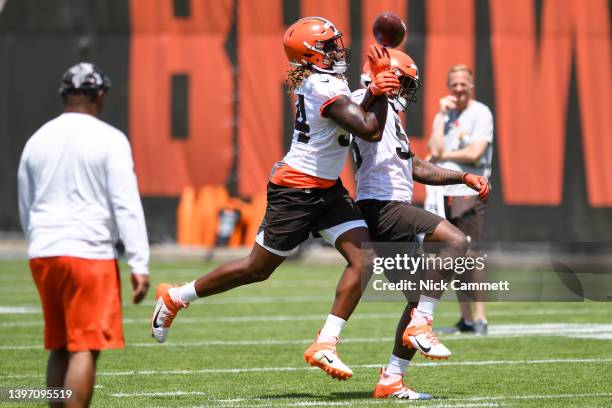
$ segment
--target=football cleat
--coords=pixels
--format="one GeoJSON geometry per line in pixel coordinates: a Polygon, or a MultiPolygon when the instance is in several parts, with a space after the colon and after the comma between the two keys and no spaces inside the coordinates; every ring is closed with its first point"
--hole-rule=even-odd
{"type": "Polygon", "coordinates": [[[188,304],[178,304],[169,296],[169,289],[175,287],[167,283],[162,283],[156,287],[156,294],[157,302],[151,320],[151,328],[152,336],[160,343],[165,342],[170,327],[177,313],[180,309],[188,307],[188,304]]]}
{"type": "Polygon", "coordinates": [[[424,324],[415,325],[413,319],[404,331],[402,339],[403,344],[407,347],[417,349],[421,354],[430,359],[437,360],[447,359],[451,354],[450,350],[443,345],[432,330],[431,321],[430,319],[426,319],[424,324]]]}
{"type": "Polygon", "coordinates": [[[352,377],[353,373],[351,369],[342,362],[336,350],[336,345],[338,341],[337,337],[335,342],[326,342],[318,343],[316,340],[304,353],[304,359],[309,365],[320,368],[322,370],[332,377],[339,380],[346,380],[352,377]]]}
{"type": "Polygon", "coordinates": [[[436,330],[437,333],[442,334],[459,334],[463,333],[470,334],[475,334],[475,328],[474,324],[467,324],[463,318],[459,318],[461,319],[454,325],[450,327],[444,327],[436,330]]]}
{"type": "Polygon", "coordinates": [[[479,336],[487,335],[488,333],[488,325],[486,321],[484,320],[476,320],[474,324],[474,330],[476,335],[479,336]]]}
{"type": "Polygon", "coordinates": [[[406,386],[403,381],[403,376],[398,375],[399,379],[397,381],[390,384],[383,384],[383,379],[386,375],[384,366],[380,372],[380,379],[378,384],[376,385],[373,396],[375,398],[394,398],[410,400],[427,400],[432,399],[432,395],[424,393],[419,393],[406,386]]]}

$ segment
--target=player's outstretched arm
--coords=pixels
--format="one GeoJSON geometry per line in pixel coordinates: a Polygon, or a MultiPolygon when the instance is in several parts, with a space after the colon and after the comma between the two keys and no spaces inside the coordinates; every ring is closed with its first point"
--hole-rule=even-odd
{"type": "Polygon", "coordinates": [[[467,173],[451,170],[447,170],[432,163],[421,159],[413,155],[412,161],[413,177],[414,180],[423,184],[432,185],[440,185],[463,184],[463,176],[467,173]]]}
{"type": "Polygon", "coordinates": [[[484,177],[473,174],[445,169],[434,164],[420,159],[413,155],[413,179],[418,182],[430,185],[441,185],[464,184],[471,188],[479,193],[479,198],[483,201],[487,200],[490,189],[488,183],[484,177]]]}
{"type": "Polygon", "coordinates": [[[326,109],[325,114],[336,123],[344,129],[356,136],[370,142],[377,142],[381,140],[387,115],[388,103],[386,96],[382,95],[375,98],[367,111],[357,104],[351,101],[350,97],[344,96],[337,99],[326,109]]]}

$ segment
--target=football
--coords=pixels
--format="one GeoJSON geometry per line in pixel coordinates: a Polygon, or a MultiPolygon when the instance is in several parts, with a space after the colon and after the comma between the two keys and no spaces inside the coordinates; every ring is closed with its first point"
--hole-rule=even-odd
{"type": "Polygon", "coordinates": [[[394,48],[400,45],[403,40],[406,33],[406,26],[399,16],[391,12],[382,12],[375,20],[372,27],[374,38],[382,46],[390,48],[394,48]]]}

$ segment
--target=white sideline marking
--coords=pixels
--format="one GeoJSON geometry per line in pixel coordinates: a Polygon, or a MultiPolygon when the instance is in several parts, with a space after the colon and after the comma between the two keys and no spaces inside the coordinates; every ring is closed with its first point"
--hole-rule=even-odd
{"type": "MultiPolygon", "coordinates": [[[[107,376],[111,377],[130,376],[171,375],[217,374],[234,374],[254,372],[287,372],[311,370],[318,370],[318,368],[304,365],[299,367],[257,367],[183,370],[151,370],[129,371],[114,371],[98,372],[98,376],[107,376]]],[[[473,361],[450,361],[417,363],[411,362],[411,366],[426,367],[449,366],[478,366],[503,365],[561,364],[582,363],[594,363],[603,364],[612,363],[612,358],[590,358],[588,359],[551,359],[529,360],[495,360],[473,361]]],[[[18,374],[14,375],[7,375],[3,378],[35,378],[42,377],[42,374],[18,374]]],[[[380,368],[382,364],[367,364],[363,365],[352,365],[351,368],[361,369],[380,368]]]]}
{"type": "Polygon", "coordinates": [[[42,314],[40,307],[34,306],[0,306],[0,314],[42,314]]]}
{"type": "MultiPolygon", "coordinates": [[[[545,323],[541,324],[512,324],[491,326],[489,336],[457,335],[451,335],[439,336],[445,341],[451,341],[480,340],[532,336],[549,336],[604,340],[612,338],[612,324],[576,324],[545,323]]],[[[272,339],[260,339],[258,340],[241,340],[237,341],[227,340],[211,340],[192,342],[177,342],[171,341],[162,345],[153,341],[141,343],[128,343],[127,348],[170,347],[199,347],[222,346],[254,346],[297,345],[310,344],[313,339],[288,339],[284,340],[272,339]]],[[[394,337],[374,337],[372,338],[349,338],[343,339],[342,343],[377,343],[393,341],[394,337]]],[[[0,350],[19,350],[42,349],[42,345],[38,343],[29,345],[0,345],[0,350]]]]}
{"type": "MultiPolygon", "coordinates": [[[[239,323],[253,321],[276,321],[299,320],[307,321],[325,319],[325,314],[313,314],[303,315],[297,314],[295,315],[263,315],[241,316],[208,317],[194,318],[180,318],[181,321],[197,323],[217,322],[230,323],[239,323]]],[[[505,317],[509,316],[516,317],[526,316],[567,315],[587,315],[608,314],[609,310],[590,310],[549,309],[545,310],[511,311],[513,310],[502,311],[491,311],[486,314],[490,317],[505,317]]],[[[32,305],[18,307],[10,306],[0,306],[0,314],[42,314],[40,307],[32,305]]],[[[398,319],[400,312],[392,313],[389,312],[385,313],[358,313],[351,317],[352,320],[366,319],[398,319]]],[[[42,325],[42,320],[34,321],[10,322],[4,322],[0,323],[0,327],[24,327],[42,325]]],[[[124,324],[139,324],[144,322],[148,322],[148,319],[142,319],[124,318],[124,324]]],[[[458,316],[458,312],[441,312],[436,314],[437,317],[454,317],[458,316]]],[[[234,304],[239,303],[241,298],[235,298],[230,301],[224,302],[218,302],[218,304],[234,304]]],[[[206,306],[207,302],[199,302],[191,305],[206,306]]],[[[322,300],[328,301],[333,300],[327,297],[322,300]]],[[[275,302],[268,303],[292,303],[290,302],[275,302]]],[[[256,302],[242,302],[245,303],[258,303],[256,302]]],[[[269,298],[278,300],[282,298],[269,298]]]]}
{"type": "MultiPolygon", "coordinates": [[[[609,397],[612,393],[583,393],[579,394],[558,394],[507,396],[483,396],[460,398],[452,398],[436,399],[434,395],[434,400],[423,401],[416,403],[425,407],[430,408],[434,407],[439,408],[464,407],[501,406],[508,406],[508,404],[500,404],[492,402],[481,404],[470,404],[470,402],[485,401],[518,400],[528,400],[582,398],[609,397]],[[450,402],[466,402],[469,404],[447,404],[450,402]],[[437,405],[429,405],[436,402],[440,403],[437,405]]],[[[361,405],[374,405],[387,403],[391,400],[360,399],[353,399],[350,401],[335,401],[325,402],[325,405],[347,405],[359,403],[361,405]]],[[[265,402],[273,402],[277,401],[285,406],[287,405],[282,399],[248,398],[236,398],[234,399],[221,399],[211,400],[211,402],[223,403],[250,402],[260,401],[265,402]]],[[[310,402],[306,401],[294,404],[303,404],[300,406],[308,406],[304,404],[319,404],[323,402],[317,401],[310,402]]],[[[399,404],[414,403],[413,401],[397,400],[392,401],[399,404]]],[[[253,407],[261,407],[265,405],[249,405],[253,407]]],[[[197,406],[191,408],[198,408],[206,406],[197,406]]],[[[271,404],[266,406],[279,406],[271,404]]],[[[248,407],[245,405],[239,405],[242,407],[248,407]]],[[[291,406],[297,406],[292,403],[291,406]]]]}
{"type": "MultiPolygon", "coordinates": [[[[489,406],[507,406],[507,404],[487,403],[492,405],[473,404],[469,404],[470,401],[490,401],[513,400],[527,400],[558,399],[581,398],[610,397],[612,393],[583,393],[581,394],[561,394],[506,396],[482,396],[462,398],[451,398],[440,400],[435,399],[427,401],[422,401],[418,404],[430,408],[435,407],[439,408],[489,406]],[[458,404],[454,405],[446,404],[449,402],[468,402],[468,404],[458,404]],[[438,402],[442,405],[428,405],[433,402],[438,402]]],[[[358,403],[361,405],[370,405],[383,404],[389,402],[388,400],[372,400],[374,399],[362,400],[356,399],[345,402],[330,402],[326,405],[345,405],[358,403]]],[[[212,400],[216,402],[229,402],[274,401],[269,399],[255,398],[251,399],[245,398],[239,398],[231,400],[212,400]]],[[[400,404],[411,403],[402,400],[392,400],[400,404]]],[[[262,405],[253,405],[253,407],[258,406],[262,405]]]]}
{"type": "Polygon", "coordinates": [[[178,396],[195,395],[202,396],[208,394],[204,392],[192,391],[171,391],[167,392],[151,392],[129,393],[114,393],[110,396],[121,398],[142,397],[157,397],[178,396]]]}
{"type": "MultiPolygon", "coordinates": [[[[607,397],[612,396],[612,393],[582,393],[580,394],[556,394],[508,396],[481,396],[461,398],[436,399],[420,402],[425,406],[431,408],[487,407],[507,406],[507,404],[501,404],[493,402],[477,403],[477,401],[527,400],[558,399],[592,398],[599,397],[607,397]],[[464,402],[457,404],[448,404],[451,402],[464,402]],[[439,403],[436,405],[429,405],[436,402],[439,403]]],[[[373,405],[386,403],[390,400],[359,399],[355,399],[348,401],[306,401],[291,403],[286,403],[283,399],[275,398],[235,398],[233,399],[217,399],[209,401],[223,404],[228,403],[255,402],[268,402],[273,404],[265,406],[279,406],[275,402],[287,406],[340,406],[351,405],[357,403],[361,405],[373,405]]],[[[162,396],[171,395],[190,395],[190,392],[175,391],[175,392],[148,393],[118,394],[110,394],[115,397],[125,397],[158,395],[162,396]]],[[[398,403],[408,403],[408,402],[400,400],[394,401],[398,403]]],[[[265,405],[250,405],[254,407],[261,407],[265,405]]],[[[240,407],[246,407],[244,404],[240,407]]],[[[197,408],[201,406],[191,407],[197,408]]]]}
{"type": "MultiPolygon", "coordinates": [[[[355,404],[357,402],[361,405],[380,404],[390,401],[362,400],[354,400],[352,401],[338,401],[328,402],[324,401],[302,402],[283,404],[283,406],[295,407],[308,406],[347,406],[355,404]]],[[[429,408],[455,408],[490,407],[506,406],[504,404],[492,403],[484,403],[452,404],[442,403],[444,404],[430,405],[425,406],[429,408]]],[[[403,404],[407,403],[406,401],[398,400],[393,402],[403,404]]],[[[429,400],[430,403],[433,400],[429,400]]],[[[410,403],[414,403],[412,400],[410,403]]],[[[421,401],[422,403],[426,401],[421,401]]]]}
{"type": "Polygon", "coordinates": [[[571,338],[586,339],[608,340],[612,340],[612,333],[595,333],[591,334],[578,334],[566,336],[571,338]]]}

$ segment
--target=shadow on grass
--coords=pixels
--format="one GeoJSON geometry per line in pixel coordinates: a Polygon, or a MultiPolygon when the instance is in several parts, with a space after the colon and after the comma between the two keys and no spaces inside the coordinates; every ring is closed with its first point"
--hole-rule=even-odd
{"type": "Polygon", "coordinates": [[[353,391],[351,392],[333,392],[326,396],[319,393],[288,393],[280,394],[262,395],[258,398],[264,399],[268,399],[272,400],[279,399],[294,399],[298,398],[313,399],[321,401],[336,400],[340,400],[361,399],[368,398],[372,397],[372,392],[367,391],[353,391]]]}
{"type": "Polygon", "coordinates": [[[361,399],[372,398],[373,393],[370,391],[351,391],[349,392],[335,392],[330,394],[331,397],[335,399],[341,400],[354,399],[361,399]]]}

